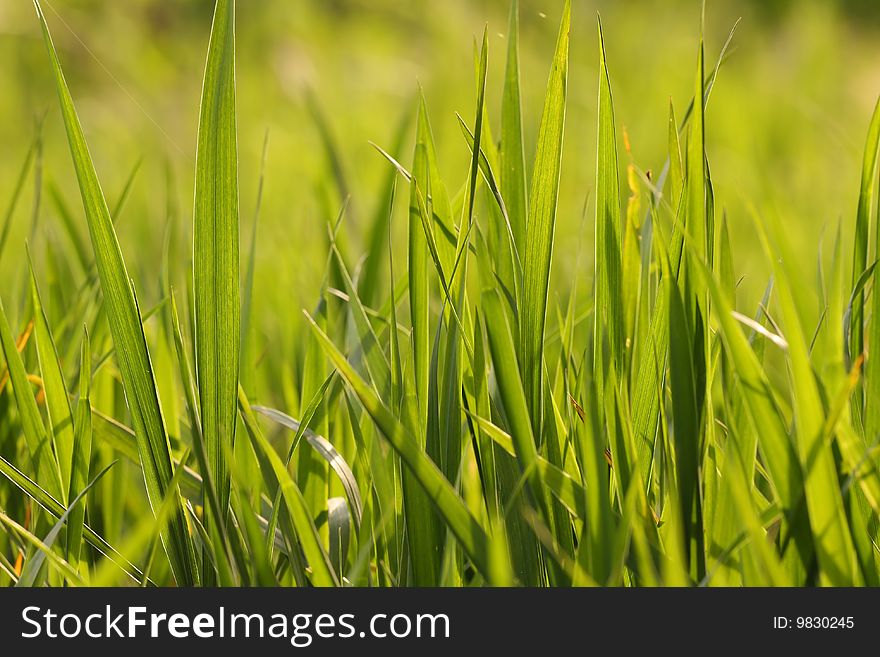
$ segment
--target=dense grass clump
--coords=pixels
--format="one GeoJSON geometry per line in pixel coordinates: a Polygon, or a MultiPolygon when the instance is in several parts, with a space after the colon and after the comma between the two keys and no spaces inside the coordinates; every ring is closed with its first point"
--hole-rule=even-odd
{"type": "Polygon", "coordinates": [[[868,133],[851,244],[837,231],[818,284],[795,269],[788,231],[772,209],[754,208],[748,220],[773,274],[758,308],[741,307],[726,215],[716,209],[706,143],[711,137],[710,100],[730,39],[711,63],[699,42],[691,101],[668,114],[668,159],[655,173],[623,164],[609,69],[600,22],[596,179],[581,181],[593,212],[594,267],[559,291],[551,285],[555,243],[566,121],[571,20],[570,2],[563,7],[532,159],[525,151],[516,1],[511,6],[499,118],[487,105],[489,36],[474,49],[475,104],[457,117],[467,164],[457,180],[442,177],[425,97],[417,98],[413,155],[400,154],[410,122],[405,117],[395,146],[375,146],[388,175],[360,257],[344,241],[346,202],[328,225],[324,280],[302,322],[282,308],[300,347],[299,357],[284,363],[254,328],[262,318],[253,312],[255,233],[241,252],[236,105],[235,0],[217,0],[205,67],[195,159],[191,244],[177,245],[167,232],[163,259],[149,271],[129,269],[117,236],[120,203],[108,205],[39,1],[35,0],[82,201],[82,227],[72,212],[64,223],[71,247],[53,253],[47,307],[43,274],[23,252],[12,255],[29,274],[22,289],[4,284],[0,298],[0,582],[18,585],[564,586],[573,585],[880,585],[880,460],[880,359],[870,353],[880,341],[880,308],[876,286],[878,108],[868,133]],[[406,249],[393,245],[395,207],[407,206],[406,249]],[[138,296],[158,281],[160,302],[145,308],[138,296]],[[818,326],[806,320],[817,298],[822,311],[818,326]],[[257,372],[278,394],[258,393],[257,372]]]}

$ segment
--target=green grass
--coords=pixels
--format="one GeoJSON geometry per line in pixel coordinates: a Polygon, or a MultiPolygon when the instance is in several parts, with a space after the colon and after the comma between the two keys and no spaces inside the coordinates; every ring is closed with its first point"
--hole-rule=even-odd
{"type": "Polygon", "coordinates": [[[0,304],[0,582],[9,585],[557,586],[580,585],[880,585],[879,368],[870,347],[880,339],[876,281],[878,115],[868,131],[857,212],[837,229],[829,259],[820,248],[817,280],[804,276],[777,207],[753,205],[747,224],[773,276],[758,307],[745,307],[727,214],[718,208],[707,146],[714,138],[710,97],[723,80],[728,41],[711,69],[700,37],[689,94],[660,123],[668,148],[659,175],[639,167],[615,109],[614,90],[628,81],[606,48],[621,26],[597,23],[596,180],[579,180],[588,209],[581,231],[593,248],[592,268],[579,266],[572,282],[554,284],[553,261],[576,245],[558,239],[560,186],[571,156],[564,154],[570,74],[585,63],[573,58],[572,26],[589,18],[562,4],[532,158],[521,91],[531,84],[520,65],[519,4],[511,5],[502,77],[494,80],[488,27],[474,47],[473,104],[459,115],[455,146],[467,161],[453,176],[442,165],[426,93],[401,104],[391,145],[376,145],[381,184],[373,199],[348,198],[342,151],[317,100],[309,99],[323,151],[301,153],[328,161],[325,185],[344,199],[325,213],[326,236],[270,264],[281,272],[293,260],[318,251],[325,265],[306,309],[254,303],[269,292],[255,281],[263,170],[253,219],[239,209],[235,2],[218,0],[210,28],[194,158],[192,223],[169,203],[161,261],[145,260],[119,246],[120,221],[141,162],[130,173],[111,214],[69,86],[39,2],[35,0],[79,191],[82,214],[49,187],[67,240],[24,258],[7,241],[29,170],[43,166],[41,126],[12,188],[0,244],[27,277],[3,287],[0,304]],[[281,347],[260,328],[270,319],[284,323],[293,351],[281,347]],[[497,83],[501,114],[489,103],[497,83]],[[361,240],[349,234],[356,215],[361,240]]]}

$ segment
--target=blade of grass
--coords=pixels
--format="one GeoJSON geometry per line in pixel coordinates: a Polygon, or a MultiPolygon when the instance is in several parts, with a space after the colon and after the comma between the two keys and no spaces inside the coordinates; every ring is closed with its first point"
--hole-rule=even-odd
{"type": "Polygon", "coordinates": [[[280,488],[292,524],[295,529],[301,547],[311,569],[312,581],[317,586],[337,586],[339,583],[330,563],[329,558],[321,544],[319,537],[300,490],[292,480],[282,460],[263,436],[244,392],[239,387],[239,405],[245,426],[259,458],[266,486],[271,491],[280,488]]]}
{"type": "Polygon", "coordinates": [[[383,434],[436,506],[443,519],[479,572],[485,576],[489,576],[488,551],[489,540],[484,530],[470,512],[447,479],[442,475],[437,467],[427,456],[414,437],[393,415],[371,389],[352,368],[327,335],[306,315],[325,352],[383,434]]]}
{"type": "MultiPolygon", "coordinates": [[[[133,286],[129,278],[107,206],[59,60],[44,16],[38,0],[33,0],[52,66],[72,157],[78,180],[106,306],[106,310],[128,403],[138,440],[141,464],[151,504],[154,511],[168,495],[172,472],[169,448],[148,350],[133,286]]],[[[181,507],[179,503],[163,535],[163,544],[169,557],[176,581],[182,585],[192,585],[199,581],[194,551],[181,507]]]]}
{"type": "Polygon", "coordinates": [[[35,328],[34,333],[40,370],[46,402],[47,415],[49,423],[48,430],[60,474],[62,504],[68,502],[68,495],[71,485],[71,474],[73,458],[74,426],[67,389],[54,341],[44,309],[36,280],[33,264],[28,251],[30,271],[31,296],[34,312],[35,328]]]}
{"type": "Polygon", "coordinates": [[[521,108],[519,61],[519,13],[518,0],[511,2],[507,39],[508,45],[502,101],[500,158],[501,164],[501,195],[506,199],[509,220],[517,251],[523,252],[526,247],[527,204],[526,175],[521,108]]]}
{"type": "Polygon", "coordinates": [[[3,304],[0,299],[0,345],[4,354],[24,436],[28,447],[37,477],[37,482],[59,500],[66,499],[66,493],[63,489],[58,464],[52,450],[51,436],[47,431],[42,419],[25,370],[21,355],[18,350],[10,328],[3,304]]]}
{"type": "MultiPolygon", "coordinates": [[[[0,473],[22,492],[48,512],[55,518],[60,518],[65,512],[64,506],[53,496],[21,472],[5,459],[0,456],[0,473]]],[[[83,536],[90,545],[129,576],[136,584],[143,577],[143,573],[118,552],[102,537],[87,525],[83,525],[83,536]]]]}
{"type": "Polygon", "coordinates": [[[523,298],[520,304],[519,361],[521,375],[531,418],[533,433],[540,437],[543,414],[543,368],[544,337],[549,280],[554,237],[562,152],[566,97],[571,3],[566,0],[561,21],[540,124],[531,186],[527,230],[528,237],[523,258],[523,298]]]}
{"type": "MultiPolygon", "coordinates": [[[[74,419],[73,458],[69,499],[84,490],[88,481],[92,449],[92,421],[90,399],[91,378],[90,355],[90,342],[88,332],[84,329],[81,350],[79,392],[74,419]]],[[[74,507],[68,525],[67,548],[69,561],[77,564],[81,553],[81,540],[87,504],[83,503],[82,507],[74,507]]]]}
{"type": "MultiPolygon", "coordinates": [[[[194,226],[195,360],[203,434],[212,477],[215,483],[221,517],[206,516],[209,534],[214,523],[221,529],[225,524],[230,492],[230,478],[227,455],[231,454],[235,438],[237,394],[241,337],[240,330],[238,165],[235,100],[235,0],[217,0],[206,61],[199,123],[195,178],[194,226]]],[[[206,584],[211,584],[210,574],[205,572],[206,584]]]]}
{"type": "Polygon", "coordinates": [[[16,586],[21,587],[33,586],[47,555],[52,553],[53,547],[68,519],[88,492],[117,461],[109,464],[90,482],[81,490],[71,502],[67,509],[55,523],[42,542],[46,549],[40,549],[33,559],[29,560],[22,571],[16,586]]]}
{"type": "Polygon", "coordinates": [[[601,21],[598,22],[600,59],[596,185],[595,266],[595,304],[593,341],[594,377],[599,384],[599,397],[603,398],[602,389],[605,366],[604,344],[606,339],[615,368],[619,372],[624,373],[624,334],[622,281],[619,174],[615,123],[610,81],[607,65],[601,21]]]}
{"type": "MultiPolygon", "coordinates": [[[[880,149],[880,99],[878,99],[871,119],[865,144],[857,209],[854,241],[852,283],[854,288],[867,265],[871,210],[874,204],[878,149],[880,149]]],[[[849,352],[854,359],[862,352],[864,337],[864,294],[860,291],[856,296],[850,320],[851,327],[850,331],[849,352]]],[[[856,401],[856,410],[859,415],[863,405],[862,401],[856,401]]],[[[874,321],[872,326],[876,327],[880,322],[874,321]]]]}

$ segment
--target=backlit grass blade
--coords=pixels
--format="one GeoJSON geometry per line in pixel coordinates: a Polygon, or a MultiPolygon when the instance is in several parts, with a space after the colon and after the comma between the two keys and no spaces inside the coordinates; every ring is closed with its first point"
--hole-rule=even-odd
{"type": "MultiPolygon", "coordinates": [[[[518,295],[519,285],[522,275],[522,263],[517,246],[506,203],[499,187],[491,164],[482,147],[480,153],[480,171],[496,204],[501,219],[504,223],[510,246],[514,276],[513,283],[518,295]]],[[[474,146],[474,136],[470,129],[461,117],[457,115],[458,121],[472,154],[474,146]]],[[[494,254],[497,258],[500,254],[494,254]]]]}
{"type": "MultiPolygon", "coordinates": [[[[853,282],[857,281],[861,269],[865,269],[867,244],[861,241],[867,239],[868,227],[868,216],[874,206],[877,195],[877,158],[880,145],[880,102],[879,100],[871,123],[862,174],[862,184],[859,198],[856,231],[856,252],[854,257],[853,282]]],[[[877,289],[880,284],[880,276],[875,269],[873,277],[874,290],[871,319],[867,329],[869,350],[873,345],[874,358],[868,356],[865,375],[865,388],[864,419],[865,435],[872,441],[880,432],[880,405],[877,401],[880,397],[880,358],[877,353],[880,348],[880,294],[877,289]]],[[[860,290],[856,297],[851,318],[852,328],[852,344],[850,350],[854,357],[861,353],[863,348],[862,329],[863,307],[863,294],[860,290]]],[[[873,230],[875,237],[875,255],[880,253],[877,247],[880,243],[879,222],[875,219],[873,230]]]]}
{"type": "Polygon", "coordinates": [[[317,586],[336,586],[339,582],[331,566],[328,556],[321,545],[319,537],[300,490],[291,478],[284,463],[265,438],[260,430],[248,401],[241,389],[239,389],[239,404],[246,429],[259,459],[264,479],[269,490],[274,493],[276,488],[280,490],[301,547],[311,569],[312,581],[317,586]]]}
{"type": "Polygon", "coordinates": [[[0,345],[4,354],[23,433],[37,477],[37,482],[59,500],[66,500],[66,493],[63,489],[60,472],[52,446],[51,435],[46,429],[41,416],[17,346],[9,326],[2,300],[0,298],[0,345]]]}
{"type": "Polygon", "coordinates": [[[789,345],[790,367],[794,404],[794,419],[797,435],[796,441],[803,473],[804,490],[820,572],[820,582],[827,585],[850,586],[863,584],[857,564],[857,558],[845,514],[838,476],[836,459],[824,431],[825,419],[822,400],[810,361],[808,344],[799,315],[801,306],[797,303],[788,263],[793,261],[783,228],[776,223],[776,243],[771,246],[759,219],[755,216],[755,226],[768,257],[773,259],[786,338],[789,345]],[[782,258],[774,258],[772,254],[780,254],[782,258]]]}
{"type": "Polygon", "coordinates": [[[67,509],[55,523],[43,541],[43,545],[48,549],[42,550],[30,560],[26,564],[16,585],[21,587],[33,586],[46,557],[50,554],[56,541],[69,518],[87,493],[116,462],[114,461],[108,465],[72,499],[67,509]]]}
{"type": "Polygon", "coordinates": [[[11,199],[3,217],[3,223],[0,229],[0,256],[2,256],[3,251],[9,236],[12,225],[12,220],[26,180],[28,171],[30,167],[36,151],[39,136],[35,136],[34,140],[29,148],[15,185],[11,199]]]}
{"type": "Polygon", "coordinates": [[[331,361],[359,399],[361,403],[435,505],[441,516],[479,572],[485,577],[489,576],[488,552],[489,540],[484,530],[469,511],[452,486],[426,454],[414,437],[393,415],[371,389],[353,369],[326,334],[308,317],[314,332],[331,361]]]}
{"type": "MultiPolygon", "coordinates": [[[[363,503],[359,491],[358,485],[351,468],[335,447],[325,438],[306,428],[302,428],[303,435],[312,447],[330,466],[339,478],[351,505],[358,525],[362,515],[363,503]]],[[[283,412],[271,408],[254,405],[252,409],[279,424],[299,434],[301,427],[301,423],[283,412]]]]}
{"type": "Polygon", "coordinates": [[[485,305],[487,331],[492,359],[501,397],[510,428],[513,447],[522,473],[529,485],[533,505],[540,511],[546,522],[548,518],[548,507],[537,464],[538,455],[524,390],[518,373],[513,334],[497,291],[483,291],[482,301],[485,305]]]}
{"type": "MultiPolygon", "coordinates": [[[[383,181],[381,201],[377,207],[369,232],[369,246],[367,250],[367,258],[362,272],[358,279],[359,294],[366,305],[371,306],[377,301],[380,288],[379,283],[385,263],[384,255],[388,239],[388,233],[393,212],[394,189],[397,173],[394,169],[389,169],[383,181]]],[[[394,157],[400,157],[406,137],[414,116],[408,107],[402,114],[395,131],[390,152],[394,157]]]]}
{"type": "Polygon", "coordinates": [[[427,422],[428,402],[429,356],[430,352],[429,329],[429,309],[428,248],[426,235],[422,228],[419,185],[425,185],[428,177],[427,142],[430,129],[424,97],[420,96],[417,124],[417,135],[413,161],[410,191],[408,234],[408,265],[410,320],[412,328],[413,364],[416,397],[418,401],[420,425],[424,426],[427,422]]]}
{"type": "Polygon", "coordinates": [[[526,243],[523,256],[523,297],[520,305],[519,364],[534,433],[539,436],[543,413],[543,373],[544,335],[549,281],[555,229],[557,201],[560,180],[567,84],[570,16],[570,0],[566,0],[561,21],[540,124],[530,193],[526,243]]]}
{"type": "Polygon", "coordinates": [[[624,372],[624,334],[621,247],[620,191],[614,110],[601,25],[599,20],[599,40],[600,62],[596,183],[595,274],[595,303],[593,344],[594,376],[600,385],[604,379],[604,344],[606,340],[617,372],[624,372]]]}
{"type": "MultiPolygon", "coordinates": [[[[141,464],[151,505],[155,510],[169,494],[169,486],[173,476],[168,442],[149,355],[133,286],[129,278],[107,206],[46,22],[38,1],[34,1],[54,73],[70,149],[77,176],[104,297],[106,312],[130,411],[138,442],[141,464]]],[[[199,580],[193,549],[183,513],[179,503],[163,535],[163,544],[169,557],[176,581],[182,585],[193,585],[199,580]]]]}
{"type": "MultiPolygon", "coordinates": [[[[52,565],[59,570],[67,583],[77,586],[82,585],[83,581],[74,568],[54,551],[51,546],[45,543],[2,511],[0,511],[0,523],[15,533],[36,549],[43,558],[47,557],[52,565]]],[[[29,586],[36,574],[27,573],[27,577],[20,577],[15,586],[29,586]]]]}
{"type": "Polygon", "coordinates": [[[795,542],[803,541],[804,519],[800,507],[803,488],[803,478],[800,461],[776,402],[774,392],[765,372],[743,332],[743,326],[733,317],[733,309],[714,277],[703,264],[698,270],[703,277],[721,326],[721,337],[732,362],[736,368],[741,383],[747,416],[751,424],[751,429],[757,433],[759,446],[772,486],[791,525],[795,542]]]}
{"type": "Polygon", "coordinates": [[[688,325],[683,304],[677,284],[667,276],[665,284],[669,298],[670,342],[669,365],[674,427],[673,431],[676,480],[681,517],[685,530],[685,546],[688,551],[691,576],[695,579],[702,577],[704,571],[700,468],[701,453],[700,446],[700,423],[694,367],[691,355],[693,351],[693,340],[688,325]]]}
{"type": "MultiPolygon", "coordinates": [[[[240,348],[239,230],[237,138],[235,100],[235,67],[234,0],[217,0],[207,57],[201,103],[195,176],[194,234],[195,359],[202,427],[211,474],[216,484],[220,513],[225,514],[229,503],[230,474],[227,459],[234,444],[240,348]]],[[[207,521],[225,524],[225,516],[207,521]]]]}
{"type": "MultiPolygon", "coordinates": [[[[27,496],[48,512],[55,518],[60,518],[65,512],[65,507],[51,494],[0,456],[0,473],[27,496]]],[[[83,536],[88,543],[100,553],[107,556],[108,560],[120,568],[135,582],[139,582],[143,578],[143,573],[112,547],[106,540],[87,525],[83,525],[83,536]]]]}
{"type": "Polygon", "coordinates": [[[507,38],[508,46],[502,102],[500,158],[501,164],[501,194],[506,201],[509,219],[517,251],[524,252],[526,243],[527,206],[526,175],[521,108],[519,61],[519,15],[518,0],[513,0],[511,4],[507,38]]]}
{"type": "Polygon", "coordinates": [[[47,431],[51,439],[60,474],[61,484],[61,501],[66,504],[69,499],[68,495],[71,485],[71,474],[73,458],[74,426],[68,393],[54,341],[44,309],[31,261],[31,296],[34,312],[35,329],[34,333],[49,423],[47,431]]]}
{"type": "MultiPolygon", "coordinates": [[[[863,158],[855,228],[852,277],[852,284],[854,288],[858,280],[867,267],[868,247],[870,228],[870,217],[875,195],[878,152],[880,145],[880,98],[876,103],[868,131],[863,158]]],[[[859,292],[853,305],[853,312],[850,319],[851,333],[849,351],[854,359],[863,351],[864,321],[864,294],[859,292]]],[[[861,408],[862,404],[858,401],[857,408],[861,408]]],[[[875,321],[872,326],[876,327],[879,323],[875,321]]]]}
{"type": "MultiPolygon", "coordinates": [[[[92,421],[90,400],[91,378],[91,365],[90,342],[88,333],[84,330],[81,350],[79,392],[74,419],[73,456],[69,500],[84,490],[88,481],[92,449],[92,421]]],[[[80,557],[80,544],[85,516],[86,502],[81,507],[75,505],[69,521],[67,542],[68,560],[76,563],[80,557]]]]}

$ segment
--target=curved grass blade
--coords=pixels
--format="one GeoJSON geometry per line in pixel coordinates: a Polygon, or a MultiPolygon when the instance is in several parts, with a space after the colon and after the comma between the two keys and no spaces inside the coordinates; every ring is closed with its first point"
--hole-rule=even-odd
{"type": "MultiPolygon", "coordinates": [[[[76,570],[66,561],[52,550],[51,546],[46,545],[45,543],[24,527],[15,521],[2,511],[0,511],[0,522],[18,535],[38,550],[40,556],[48,557],[52,563],[61,573],[67,582],[76,585],[82,585],[83,582],[76,570]]],[[[15,586],[28,586],[28,583],[22,584],[21,576],[15,586]]]]}
{"type": "Polygon", "coordinates": [[[339,582],[332,568],[327,554],[322,546],[315,526],[300,490],[290,476],[284,463],[262,434],[244,392],[239,387],[239,404],[243,421],[258,457],[266,486],[270,492],[280,488],[283,499],[304,554],[311,569],[312,581],[316,586],[338,586],[339,582]]]}
{"type": "Polygon", "coordinates": [[[354,512],[357,525],[360,525],[363,509],[363,505],[356,479],[350,467],[332,444],[325,438],[307,428],[301,429],[301,423],[287,414],[275,409],[253,404],[252,409],[298,434],[302,432],[307,441],[320,456],[327,462],[339,478],[354,512]]]}
{"type": "Polygon", "coordinates": [[[114,461],[109,464],[89,483],[74,498],[67,509],[56,522],[46,537],[42,542],[46,549],[41,548],[40,552],[26,564],[22,571],[16,586],[24,587],[33,586],[37,576],[47,556],[52,553],[53,546],[69,517],[87,493],[103,476],[107,471],[118,462],[114,461]]]}
{"type": "Polygon", "coordinates": [[[846,516],[838,478],[836,458],[824,432],[825,418],[821,394],[810,362],[808,343],[800,318],[798,305],[792,282],[796,280],[786,265],[793,261],[783,228],[780,224],[774,224],[776,243],[771,246],[760,220],[756,216],[754,224],[766,254],[773,260],[780,304],[789,346],[790,370],[793,394],[794,420],[797,436],[796,442],[803,474],[803,490],[806,500],[820,572],[820,583],[836,586],[857,586],[863,584],[856,554],[846,516]]]}
{"type": "Polygon", "coordinates": [[[306,315],[325,352],[355,394],[387,440],[398,454],[435,505],[443,519],[479,572],[485,577],[489,576],[488,550],[489,540],[484,530],[470,512],[447,479],[442,474],[411,433],[392,414],[373,391],[354,370],[325,333],[321,330],[310,316],[306,315]]]}
{"type": "MultiPolygon", "coordinates": [[[[54,497],[32,480],[22,473],[0,455],[0,473],[27,496],[56,518],[60,518],[65,511],[64,506],[54,497]]],[[[143,577],[143,573],[118,552],[98,534],[87,525],[83,525],[83,536],[88,543],[99,552],[104,555],[130,577],[135,583],[140,582],[143,577]]]]}

